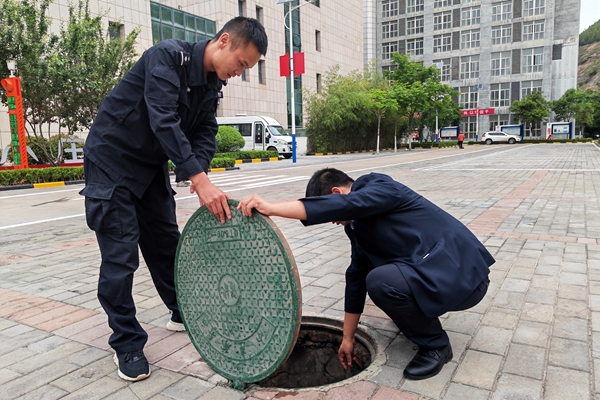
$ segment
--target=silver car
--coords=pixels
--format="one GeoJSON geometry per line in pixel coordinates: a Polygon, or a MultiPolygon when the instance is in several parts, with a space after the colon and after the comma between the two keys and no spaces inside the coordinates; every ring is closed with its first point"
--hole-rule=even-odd
{"type": "Polygon", "coordinates": [[[487,132],[482,135],[479,142],[485,142],[486,144],[501,143],[506,143],[513,144],[517,142],[521,141],[521,137],[517,135],[511,135],[504,132],[494,131],[490,131],[492,132],[487,132]]]}

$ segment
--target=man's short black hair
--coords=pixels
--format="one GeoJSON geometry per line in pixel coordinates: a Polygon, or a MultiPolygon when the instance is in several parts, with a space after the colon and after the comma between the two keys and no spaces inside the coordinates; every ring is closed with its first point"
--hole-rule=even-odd
{"type": "Polygon", "coordinates": [[[306,193],[306,197],[321,196],[331,194],[333,187],[346,187],[351,186],[354,180],[345,173],[335,168],[325,168],[315,172],[307,184],[306,193]]]}
{"type": "Polygon", "coordinates": [[[267,51],[268,41],[266,33],[264,28],[258,20],[250,18],[239,16],[228,21],[212,40],[215,41],[224,33],[229,33],[231,40],[231,51],[241,46],[246,47],[250,43],[254,44],[261,55],[265,56],[267,51]]]}

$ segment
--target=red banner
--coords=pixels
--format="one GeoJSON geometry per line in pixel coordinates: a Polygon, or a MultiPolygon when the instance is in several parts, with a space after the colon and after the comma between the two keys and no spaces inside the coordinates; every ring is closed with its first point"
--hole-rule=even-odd
{"type": "Polygon", "coordinates": [[[494,108],[480,108],[478,109],[465,109],[461,110],[462,116],[464,117],[475,116],[480,115],[478,116],[487,115],[492,115],[496,112],[494,108]]]}
{"type": "MultiPolygon", "coordinates": [[[[297,76],[305,73],[304,53],[300,52],[294,52],[294,75],[297,76]]],[[[290,58],[288,52],[284,55],[280,56],[280,76],[284,76],[288,78],[290,77],[290,58]]]]}

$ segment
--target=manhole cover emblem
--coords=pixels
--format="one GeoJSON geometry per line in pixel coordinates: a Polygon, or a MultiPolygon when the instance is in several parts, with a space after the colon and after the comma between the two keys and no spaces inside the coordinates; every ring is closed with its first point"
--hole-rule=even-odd
{"type": "Polygon", "coordinates": [[[232,220],[222,224],[204,207],[197,210],[187,223],[182,233],[177,251],[175,277],[178,302],[189,337],[203,359],[217,372],[233,381],[235,386],[239,388],[243,382],[255,382],[267,377],[285,361],[293,349],[300,328],[301,308],[301,297],[299,275],[289,246],[276,226],[269,218],[256,213],[250,218],[244,217],[236,208],[238,201],[228,200],[232,213],[232,220]]]}

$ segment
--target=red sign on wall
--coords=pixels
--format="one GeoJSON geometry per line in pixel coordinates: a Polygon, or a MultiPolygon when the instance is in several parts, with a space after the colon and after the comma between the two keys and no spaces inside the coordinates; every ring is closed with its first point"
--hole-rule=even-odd
{"type": "Polygon", "coordinates": [[[465,109],[461,110],[462,116],[464,117],[475,116],[480,115],[478,116],[487,115],[492,115],[496,112],[494,108],[480,108],[478,109],[465,109]]]}

